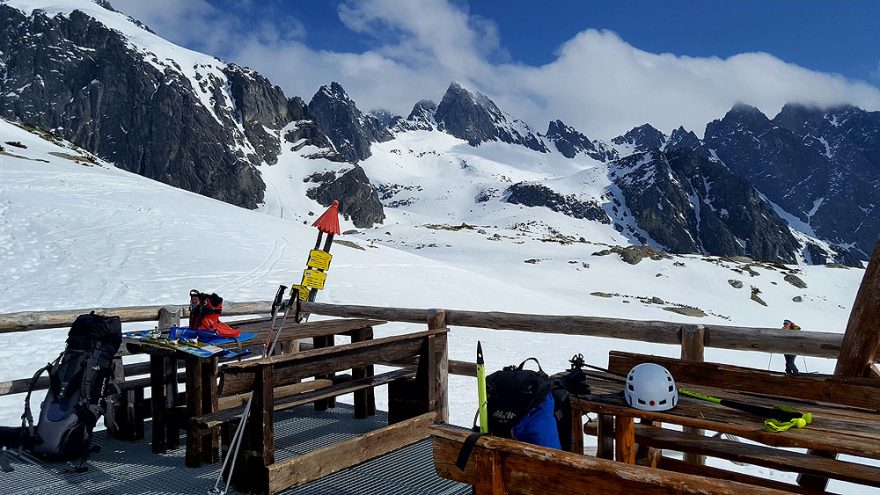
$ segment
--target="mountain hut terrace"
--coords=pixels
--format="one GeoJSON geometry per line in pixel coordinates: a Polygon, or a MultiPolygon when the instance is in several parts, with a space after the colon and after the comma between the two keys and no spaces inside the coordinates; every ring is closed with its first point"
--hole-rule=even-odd
{"type": "MultiPolygon", "coordinates": [[[[845,333],[815,332],[603,318],[339,305],[303,302],[300,311],[334,318],[289,326],[280,342],[280,353],[269,357],[219,363],[217,358],[199,359],[129,341],[117,357],[116,375],[121,391],[107,428],[95,436],[101,451],[90,456],[86,472],[75,472],[68,463],[45,463],[23,452],[3,451],[2,493],[204,493],[213,486],[238,422],[246,415],[241,448],[230,483],[240,493],[465,494],[474,489],[476,494],[615,493],[678,493],[725,494],[826,493],[828,478],[880,488],[880,466],[836,458],[840,454],[880,460],[880,375],[876,363],[880,342],[880,243],[875,248],[855,300],[845,333]],[[462,469],[456,462],[471,425],[448,425],[448,373],[476,377],[476,364],[448,359],[448,341],[455,326],[615,338],[681,346],[681,360],[613,351],[604,371],[587,372],[590,394],[571,396],[572,448],[568,453],[493,436],[478,437],[462,469]],[[814,421],[805,428],[769,433],[754,418],[732,409],[683,397],[675,409],[659,413],[628,408],[620,395],[622,373],[642,362],[662,363],[690,391],[767,406],[786,405],[810,410],[814,421]],[[781,373],[703,361],[705,347],[837,358],[835,374],[787,376],[781,373]],[[799,474],[797,485],[705,465],[706,456],[799,474]],[[372,328],[389,321],[413,324],[407,333],[374,339],[372,328]],[[388,411],[376,411],[374,388],[388,386],[388,411]],[[598,437],[595,450],[584,450],[584,434],[598,437]],[[353,394],[353,405],[336,404],[336,397],[353,394]],[[148,354],[149,362],[128,362],[136,354],[148,354]],[[335,335],[347,336],[351,342],[336,344],[335,335]],[[252,402],[249,414],[243,414],[249,398],[252,402]]],[[[0,333],[68,327],[78,314],[96,311],[120,316],[123,322],[157,322],[159,328],[175,327],[188,313],[187,307],[153,306],[0,314],[0,333]]],[[[225,316],[266,315],[272,302],[226,303],[225,316]]],[[[234,324],[265,339],[270,319],[261,316],[234,324]]],[[[24,394],[31,380],[24,378],[0,384],[0,395],[24,394]]],[[[46,377],[36,382],[37,390],[49,387],[46,377]]]]}

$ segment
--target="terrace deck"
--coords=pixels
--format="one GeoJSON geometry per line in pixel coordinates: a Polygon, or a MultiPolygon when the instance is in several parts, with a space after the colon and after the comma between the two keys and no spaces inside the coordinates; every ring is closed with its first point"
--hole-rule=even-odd
{"type": "MultiPolygon", "coordinates": [[[[96,443],[102,450],[90,458],[88,471],[84,473],[70,473],[70,463],[49,464],[36,462],[31,458],[9,451],[6,455],[14,471],[0,473],[0,493],[7,495],[24,495],[53,493],[80,494],[204,494],[213,487],[220,464],[207,465],[197,468],[184,467],[185,448],[181,447],[158,455],[152,453],[148,442],[129,442],[112,439],[102,430],[96,434],[96,443]]],[[[430,440],[425,440],[368,462],[284,492],[290,495],[355,494],[410,495],[447,495],[470,494],[470,486],[438,477],[433,466],[430,440]]],[[[372,418],[355,420],[350,405],[338,404],[336,408],[317,413],[312,406],[276,413],[276,459],[287,459],[386,425],[388,416],[382,411],[372,418]]]]}

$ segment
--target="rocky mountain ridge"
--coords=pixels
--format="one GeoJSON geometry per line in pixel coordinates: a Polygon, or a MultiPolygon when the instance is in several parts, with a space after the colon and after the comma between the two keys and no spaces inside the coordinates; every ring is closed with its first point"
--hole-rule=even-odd
{"type": "MultiPolygon", "coordinates": [[[[752,256],[791,263],[799,252],[806,260],[864,260],[880,230],[880,215],[875,215],[880,196],[880,114],[850,107],[822,110],[788,104],[773,120],[751,106],[737,105],[721,119],[708,123],[703,139],[681,127],[668,136],[647,123],[607,142],[591,139],[559,120],[552,121],[543,136],[499,108],[488,96],[452,82],[438,104],[426,99],[416,103],[407,118],[380,111],[363,113],[338,82],[320,87],[308,103],[283,91],[256,72],[169,44],[135,21],[101,3],[80,2],[85,7],[58,15],[14,8],[15,1],[0,4],[0,71],[0,115],[48,129],[127,170],[250,209],[265,202],[261,167],[274,166],[285,149],[328,163],[326,172],[309,179],[308,197],[326,206],[336,194],[357,227],[370,227],[385,220],[384,208],[405,205],[407,201],[380,200],[375,187],[391,188],[392,184],[372,184],[369,171],[356,165],[372,156],[372,147],[409,132],[444,133],[477,147],[492,141],[537,154],[531,160],[557,153],[585,167],[604,167],[608,189],[598,196],[584,197],[533,182],[487,184],[483,191],[504,191],[498,199],[525,206],[542,206],[572,218],[609,223],[639,242],[678,252],[752,256]],[[801,223],[793,226],[805,235],[829,241],[830,246],[795,239],[783,220],[789,216],[801,223]]],[[[485,203],[495,193],[474,196],[475,203],[485,203]]]]}

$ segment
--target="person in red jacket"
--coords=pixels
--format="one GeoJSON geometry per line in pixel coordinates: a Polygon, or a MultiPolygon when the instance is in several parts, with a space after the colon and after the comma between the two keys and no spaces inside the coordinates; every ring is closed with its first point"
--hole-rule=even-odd
{"type": "MultiPolygon", "coordinates": [[[[785,370],[786,374],[797,375],[799,371],[795,363],[796,355],[790,354],[784,354],[785,359],[786,363],[786,368],[785,370]]],[[[791,320],[785,319],[783,325],[783,330],[801,330],[801,328],[793,322],[791,320]]]]}

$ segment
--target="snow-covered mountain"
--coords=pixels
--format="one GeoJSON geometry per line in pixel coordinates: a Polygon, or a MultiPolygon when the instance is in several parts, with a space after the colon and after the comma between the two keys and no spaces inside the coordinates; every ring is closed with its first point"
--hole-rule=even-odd
{"type": "Polygon", "coordinates": [[[871,252],[880,232],[880,130],[880,112],[868,112],[849,106],[823,110],[788,104],[772,121],[754,107],[739,104],[721,119],[708,124],[705,135],[705,146],[732,171],[746,178],[779,207],[791,213],[813,230],[810,234],[833,243],[850,247],[861,259],[871,252]]]}
{"type": "Polygon", "coordinates": [[[507,213],[511,204],[524,208],[502,225],[509,229],[537,220],[563,237],[579,239],[586,232],[602,232],[601,237],[681,253],[752,256],[776,262],[838,262],[856,266],[867,255],[879,229],[874,211],[880,166],[877,115],[852,108],[822,112],[787,106],[773,122],[751,107],[737,106],[721,120],[709,124],[703,142],[692,132],[679,127],[668,136],[647,123],[607,142],[593,140],[557,119],[543,136],[500,108],[488,96],[453,81],[436,106],[430,99],[417,102],[407,119],[380,111],[363,113],[338,82],[320,87],[308,103],[298,96],[290,97],[257,73],[169,43],[103,2],[83,0],[3,0],[0,4],[0,62],[5,75],[0,84],[0,115],[48,129],[126,170],[237,205],[293,215],[289,199],[274,191],[294,191],[314,209],[339,198],[342,212],[357,228],[387,231],[389,217],[410,220],[413,214],[456,213],[455,221],[482,224],[507,213]],[[674,171],[667,156],[696,150],[702,164],[674,171]],[[398,165],[416,152],[419,164],[398,165]],[[302,163],[304,157],[315,162],[292,169],[286,163],[302,163]],[[735,192],[721,192],[719,184],[736,185],[735,192]],[[442,179],[435,183],[425,180],[442,170],[442,179]],[[851,188],[857,195],[838,194],[851,188]]]}

